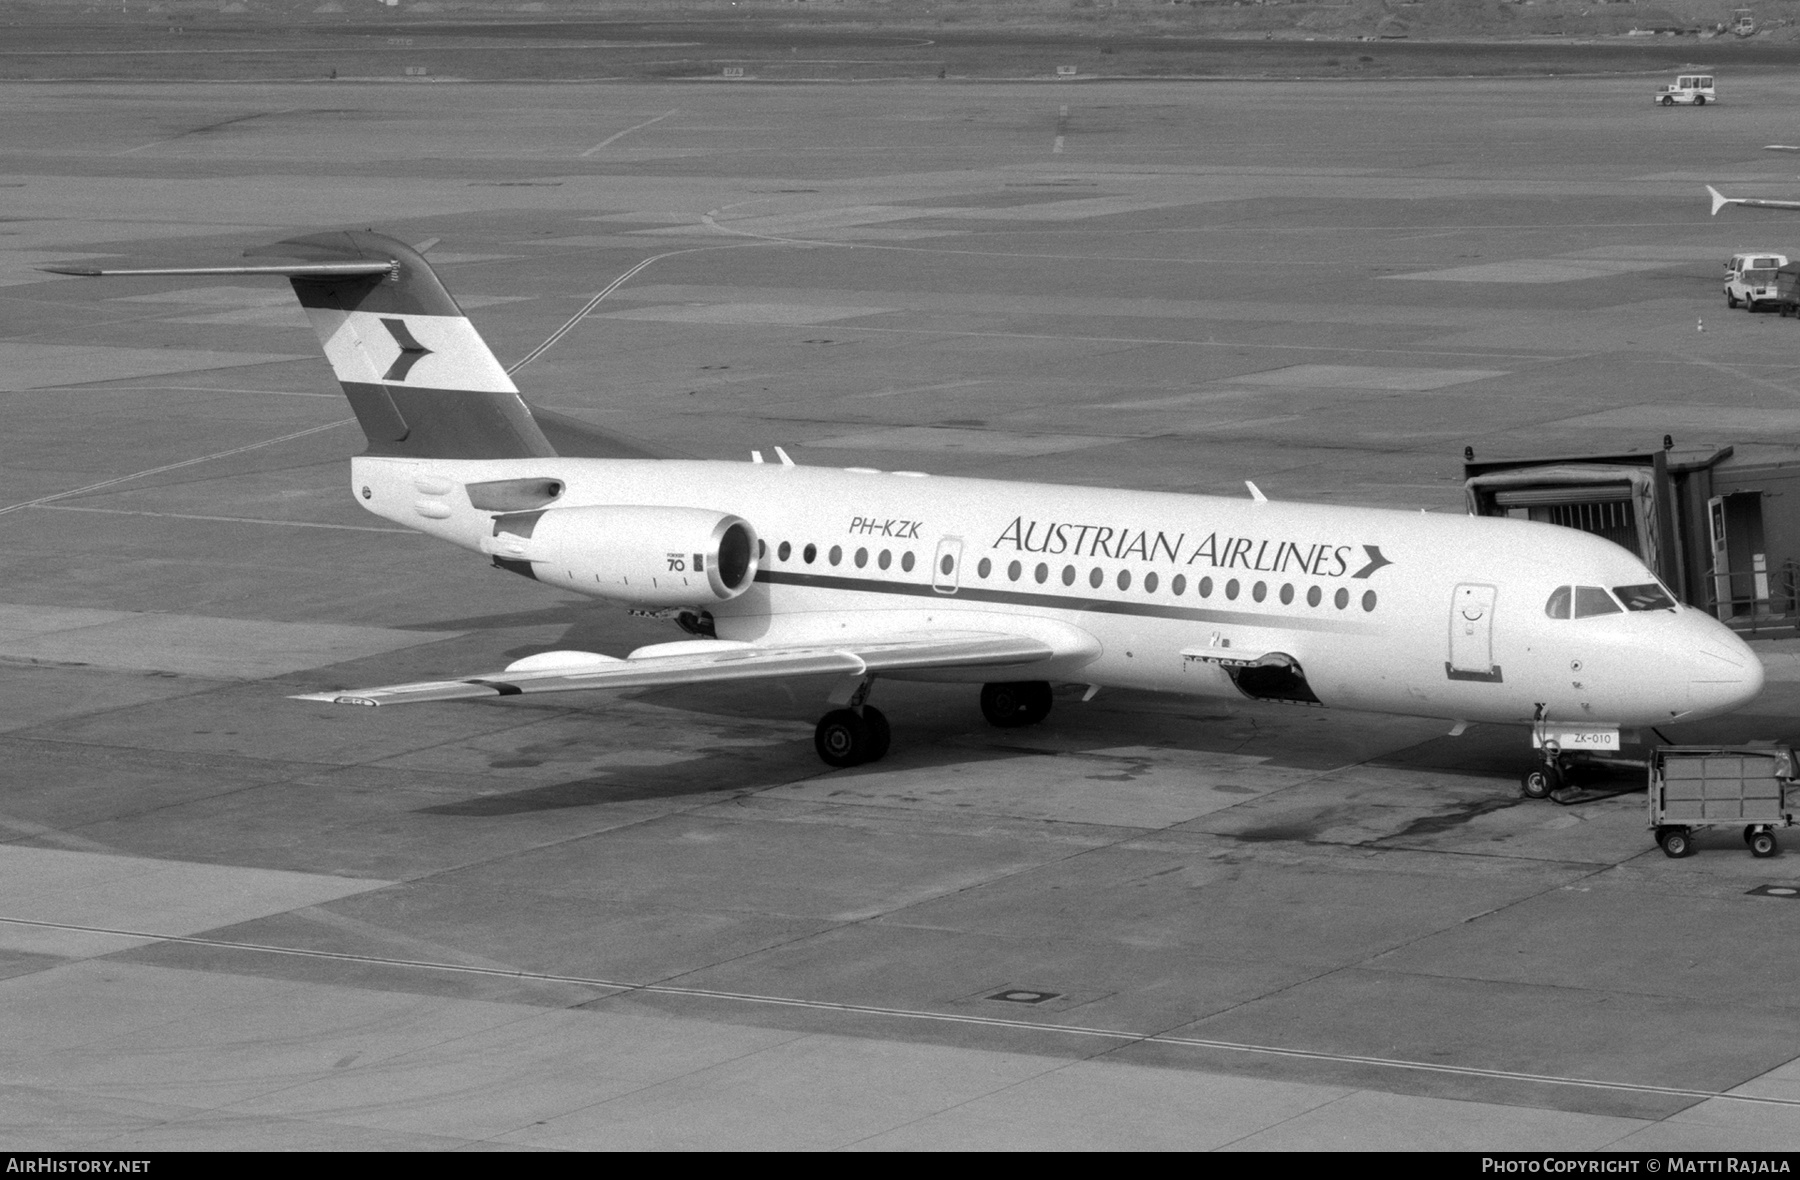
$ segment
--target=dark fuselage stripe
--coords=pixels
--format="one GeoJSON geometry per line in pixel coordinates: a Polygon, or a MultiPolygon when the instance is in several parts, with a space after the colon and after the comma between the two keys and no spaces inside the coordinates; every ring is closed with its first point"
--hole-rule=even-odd
{"type": "Polygon", "coordinates": [[[941,591],[928,584],[764,569],[757,571],[756,580],[763,583],[900,596],[969,601],[1097,613],[1335,633],[1367,633],[1376,630],[1371,624],[1279,614],[1174,606],[1151,602],[1133,602],[1020,591],[961,586],[954,593],[941,591]]]}

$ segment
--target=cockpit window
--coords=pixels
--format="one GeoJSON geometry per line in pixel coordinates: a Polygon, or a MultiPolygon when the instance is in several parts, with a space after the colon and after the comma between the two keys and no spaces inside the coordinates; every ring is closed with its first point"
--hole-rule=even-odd
{"type": "Polygon", "coordinates": [[[1581,618],[1614,613],[1622,613],[1621,607],[1603,587],[1579,586],[1575,588],[1574,617],[1581,618]]]}
{"type": "Polygon", "coordinates": [[[1562,586],[1553,591],[1547,602],[1545,610],[1548,617],[1555,619],[1569,619],[1572,597],[1572,588],[1568,586],[1562,586]]]}
{"type": "Polygon", "coordinates": [[[1658,583],[1654,583],[1613,587],[1615,594],[1628,610],[1633,611],[1676,610],[1676,604],[1664,588],[1658,583]]]}

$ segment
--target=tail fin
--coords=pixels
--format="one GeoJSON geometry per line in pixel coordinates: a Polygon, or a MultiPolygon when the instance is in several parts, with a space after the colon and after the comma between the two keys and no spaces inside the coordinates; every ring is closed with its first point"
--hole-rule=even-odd
{"type": "Polygon", "coordinates": [[[1716,216],[1719,211],[1728,204],[1737,203],[1726,197],[1711,185],[1706,185],[1707,190],[1711,198],[1711,215],[1716,216]]]}
{"type": "Polygon", "coordinates": [[[293,263],[233,267],[136,270],[49,269],[56,273],[90,275],[283,275],[289,278],[367,438],[371,455],[464,459],[547,457],[557,454],[505,370],[418,251],[393,238],[371,232],[339,231],[301,237],[246,251],[246,257],[298,259],[293,263]]]}

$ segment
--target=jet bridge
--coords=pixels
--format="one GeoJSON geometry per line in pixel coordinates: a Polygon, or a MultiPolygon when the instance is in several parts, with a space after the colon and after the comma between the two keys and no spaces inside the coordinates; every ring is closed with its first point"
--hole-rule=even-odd
{"type": "Polygon", "coordinates": [[[1752,456],[1729,446],[1678,452],[1671,444],[1658,451],[1598,455],[1535,457],[1477,461],[1465,452],[1465,493],[1471,514],[1519,517],[1572,527],[1611,539],[1638,556],[1685,602],[1700,606],[1741,632],[1778,633],[1800,631],[1800,449],[1757,446],[1752,456]]]}

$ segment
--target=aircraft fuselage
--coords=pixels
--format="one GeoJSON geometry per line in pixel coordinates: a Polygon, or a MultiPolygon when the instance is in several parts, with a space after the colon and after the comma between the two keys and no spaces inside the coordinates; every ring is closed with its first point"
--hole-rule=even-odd
{"type": "MultiPolygon", "coordinates": [[[[1581,617],[1552,617],[1547,608],[1559,588],[1643,587],[1656,579],[1637,557],[1611,542],[1572,529],[1511,519],[773,464],[579,459],[438,460],[361,457],[352,462],[357,501],[379,516],[496,557],[495,513],[474,508],[462,490],[470,482],[536,478],[561,485],[554,506],[679,506],[733,514],[752,524],[762,543],[753,585],[740,596],[708,605],[718,638],[769,643],[829,642],[845,630],[861,635],[987,628],[1044,638],[1060,654],[1030,670],[1034,678],[1222,697],[1249,695],[1233,678],[1235,663],[1278,653],[1302,668],[1307,691],[1322,705],[1461,721],[1640,727],[1727,711],[1756,697],[1764,674],[1755,654],[1720,622],[1693,608],[1617,609],[1581,617]]],[[[624,598],[573,558],[567,570],[538,567],[539,580],[597,598],[624,598]]],[[[940,669],[908,675],[939,681],[995,679],[993,671],[940,669]]]]}

